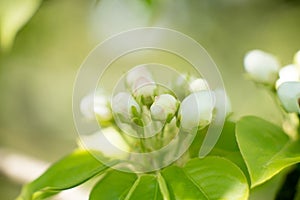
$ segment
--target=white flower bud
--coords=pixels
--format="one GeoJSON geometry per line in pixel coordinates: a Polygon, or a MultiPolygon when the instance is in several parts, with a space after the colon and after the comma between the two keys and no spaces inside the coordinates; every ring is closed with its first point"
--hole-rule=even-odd
{"type": "Polygon", "coordinates": [[[196,79],[192,81],[191,82],[189,85],[189,90],[192,92],[196,92],[204,90],[209,90],[209,88],[208,84],[206,80],[201,78],[197,78],[199,79],[196,79]]]}
{"type": "Polygon", "coordinates": [[[167,120],[168,117],[171,116],[173,117],[177,110],[177,100],[171,95],[167,94],[163,94],[156,97],[154,102],[150,108],[152,118],[155,120],[163,121],[167,120]]]}
{"type": "Polygon", "coordinates": [[[181,126],[184,130],[191,131],[193,128],[198,127],[202,128],[206,126],[211,122],[212,118],[215,101],[214,97],[215,98],[213,93],[209,91],[202,91],[194,93],[193,93],[186,97],[181,104],[179,111],[179,115],[181,120],[181,126]]]}
{"type": "Polygon", "coordinates": [[[131,119],[134,115],[134,112],[140,113],[140,108],[138,104],[135,100],[129,93],[125,92],[121,92],[112,98],[112,109],[113,113],[119,114],[127,120],[131,119]]]}
{"type": "Polygon", "coordinates": [[[292,65],[288,65],[280,69],[279,73],[279,77],[282,79],[290,81],[298,81],[300,78],[300,69],[294,65],[290,64],[292,65]]]}
{"type": "Polygon", "coordinates": [[[106,122],[111,120],[112,118],[112,114],[110,109],[109,106],[108,98],[105,96],[100,94],[98,95],[90,94],[82,99],[80,104],[80,108],[81,112],[87,119],[91,119],[95,118],[95,114],[96,114],[98,118],[97,119],[101,121],[99,122],[106,122]]]}
{"type": "Polygon", "coordinates": [[[296,81],[300,81],[300,67],[299,69],[296,65],[290,64],[280,69],[279,74],[279,78],[276,83],[276,88],[278,88],[281,84],[285,82],[296,81]]]}
{"type": "Polygon", "coordinates": [[[244,59],[244,66],[246,71],[250,76],[253,80],[261,83],[272,84],[274,83],[277,77],[277,73],[279,69],[280,65],[279,62],[276,57],[271,54],[264,52],[260,50],[254,50],[247,53],[244,59]]]}
{"type": "Polygon", "coordinates": [[[300,115],[300,82],[286,82],[282,84],[278,87],[277,94],[283,106],[287,112],[292,112],[299,113],[300,115]]]}
{"type": "Polygon", "coordinates": [[[141,77],[137,79],[132,86],[132,91],[134,96],[137,97],[142,97],[140,96],[146,97],[150,97],[154,95],[156,89],[156,85],[154,81],[151,79],[145,77],[141,77]]]}
{"type": "Polygon", "coordinates": [[[294,62],[299,68],[300,66],[300,49],[294,56],[294,62]]]}
{"type": "Polygon", "coordinates": [[[151,74],[145,66],[140,66],[136,67],[129,71],[126,75],[126,84],[130,87],[132,87],[136,82],[138,80],[141,78],[145,78],[149,80],[152,80],[152,76],[151,74]]]}

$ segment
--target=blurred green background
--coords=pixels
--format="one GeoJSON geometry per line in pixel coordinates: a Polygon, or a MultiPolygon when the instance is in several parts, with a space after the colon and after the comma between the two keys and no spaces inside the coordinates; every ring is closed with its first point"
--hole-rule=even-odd
{"type": "MultiPolygon", "coordinates": [[[[264,91],[259,89],[251,82],[246,80],[243,74],[243,58],[246,52],[252,49],[261,49],[275,54],[281,61],[283,65],[291,63],[293,55],[300,47],[300,2],[296,0],[139,0],[43,0],[0,0],[0,46],[1,50],[0,59],[0,148],[6,148],[32,156],[39,159],[52,162],[76,148],[76,139],[77,135],[72,116],[72,91],[77,71],[88,53],[100,42],[112,35],[132,28],[148,26],[164,27],[174,29],[188,35],[198,41],[208,52],[217,64],[221,73],[232,104],[235,119],[245,115],[257,115],[277,123],[282,119],[271,97],[264,91]]],[[[2,200],[13,199],[18,194],[21,184],[11,180],[0,172],[0,196],[2,200]]],[[[262,197],[254,197],[258,199],[266,199],[262,197]]]]}

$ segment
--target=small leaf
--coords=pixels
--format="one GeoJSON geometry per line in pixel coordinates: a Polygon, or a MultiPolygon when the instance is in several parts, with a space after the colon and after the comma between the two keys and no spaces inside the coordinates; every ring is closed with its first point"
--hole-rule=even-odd
{"type": "Polygon", "coordinates": [[[246,178],[242,172],[238,167],[228,160],[218,157],[210,156],[202,159],[196,158],[188,162],[185,167],[181,168],[174,166],[169,167],[163,170],[163,175],[168,185],[169,189],[172,199],[182,199],[215,200],[221,199],[226,200],[242,200],[247,199],[249,194],[249,190],[246,178]]]}
{"type": "Polygon", "coordinates": [[[171,197],[171,199],[199,199],[199,200],[203,199],[207,199],[204,194],[201,191],[185,173],[182,168],[175,166],[170,166],[163,171],[163,175],[165,178],[169,187],[169,193],[171,197]]]}
{"type": "Polygon", "coordinates": [[[18,31],[23,27],[36,11],[38,8],[41,2],[41,0],[1,0],[0,3],[0,49],[6,50],[10,48],[18,31]]]}
{"type": "Polygon", "coordinates": [[[132,173],[127,173],[119,171],[113,170],[109,172],[94,186],[94,187],[91,192],[89,200],[105,200],[124,199],[129,191],[130,191],[134,184],[137,180],[137,175],[132,173]]]}
{"type": "Polygon", "coordinates": [[[54,164],[43,174],[38,178],[24,187],[21,194],[18,198],[18,200],[30,200],[43,199],[49,196],[56,194],[62,190],[65,190],[76,186],[88,180],[104,171],[108,167],[101,163],[95,158],[87,151],[82,150],[78,150],[71,154],[54,164]]]}
{"type": "Polygon", "coordinates": [[[121,172],[121,171],[112,170],[95,185],[91,192],[89,200],[117,200],[122,199],[127,200],[154,199],[158,200],[163,199],[160,190],[159,185],[157,181],[157,176],[148,174],[150,175],[145,174],[138,176],[137,174],[121,172]]]}
{"type": "Polygon", "coordinates": [[[291,141],[281,128],[273,124],[262,119],[255,117],[249,116],[245,117],[238,121],[236,129],[236,135],[239,147],[241,151],[243,157],[246,163],[251,179],[251,187],[254,187],[268,180],[285,168],[300,161],[300,141],[291,141]]]}
{"type": "Polygon", "coordinates": [[[139,178],[139,182],[137,186],[130,196],[129,200],[134,200],[149,199],[161,200],[163,199],[158,182],[156,176],[152,175],[149,175],[145,174],[147,175],[143,175],[139,178]]]}
{"type": "Polygon", "coordinates": [[[131,113],[132,113],[134,117],[139,118],[140,116],[140,115],[136,107],[135,106],[131,106],[131,113]]]}

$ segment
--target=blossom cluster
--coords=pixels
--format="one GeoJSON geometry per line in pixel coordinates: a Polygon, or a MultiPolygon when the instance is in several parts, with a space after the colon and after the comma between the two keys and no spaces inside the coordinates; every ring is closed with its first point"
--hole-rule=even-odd
{"type": "Polygon", "coordinates": [[[245,55],[244,62],[244,66],[246,71],[252,80],[256,81],[255,82],[270,86],[275,90],[279,98],[284,109],[289,113],[296,113],[300,114],[300,50],[295,54],[293,63],[283,66],[282,67],[278,59],[278,58],[271,54],[260,50],[252,50],[245,55]]]}
{"type": "MultiPolygon", "coordinates": [[[[119,133],[131,131],[136,132],[138,137],[143,138],[148,125],[155,126],[151,130],[157,131],[160,136],[159,140],[153,143],[165,144],[170,141],[177,130],[180,129],[188,133],[193,131],[202,129],[209,125],[213,119],[215,107],[215,92],[209,88],[208,82],[204,79],[184,74],[174,78],[177,80],[170,82],[169,88],[160,86],[155,80],[147,65],[143,65],[134,68],[126,73],[124,83],[126,90],[118,92],[110,97],[105,95],[103,91],[88,95],[82,99],[80,107],[83,116],[87,119],[96,119],[102,127],[116,127],[115,131],[119,133]],[[162,127],[156,130],[155,127],[162,127]]],[[[139,146],[150,143],[138,144],[135,139],[134,145],[139,146]]],[[[150,144],[151,147],[157,144],[150,144]]]]}

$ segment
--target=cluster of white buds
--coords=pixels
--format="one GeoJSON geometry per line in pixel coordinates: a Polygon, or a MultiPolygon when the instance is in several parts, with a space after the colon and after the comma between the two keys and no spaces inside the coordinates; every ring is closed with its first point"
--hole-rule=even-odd
{"type": "Polygon", "coordinates": [[[300,51],[297,52],[294,57],[294,63],[284,66],[281,69],[277,58],[269,53],[264,52],[260,50],[253,50],[246,54],[244,62],[245,69],[253,80],[257,82],[273,86],[277,90],[277,94],[283,106],[287,112],[296,113],[300,113],[300,65],[300,51]]]}
{"type": "MultiPolygon", "coordinates": [[[[164,91],[161,94],[156,90],[157,86],[153,80],[152,75],[144,65],[133,69],[127,73],[126,80],[126,85],[128,86],[129,92],[122,92],[113,97],[112,104],[112,108],[113,112],[122,116],[123,121],[134,122],[133,118],[139,118],[142,120],[149,117],[153,120],[165,123],[169,123],[173,120],[176,119],[183,129],[189,131],[195,128],[202,128],[211,123],[213,116],[213,111],[215,106],[214,93],[209,91],[209,87],[207,81],[201,78],[195,78],[191,76],[180,76],[179,78],[181,82],[186,82],[187,87],[183,88],[188,91],[182,100],[172,95],[171,92],[164,91]],[[144,99],[152,99],[152,101],[141,101],[141,97],[144,99]],[[181,80],[183,78],[187,78],[187,80],[181,80]],[[150,84],[143,85],[148,82],[150,84]]],[[[177,82],[173,84],[177,86],[183,85],[177,82]]]]}
{"type": "MultiPolygon", "coordinates": [[[[134,151],[149,152],[161,148],[175,138],[180,129],[185,132],[190,133],[204,128],[212,122],[216,107],[215,102],[215,97],[218,93],[218,90],[213,91],[209,90],[208,82],[205,79],[182,75],[180,79],[184,77],[188,79],[181,81],[186,85],[180,90],[185,91],[185,95],[179,98],[176,91],[169,90],[154,81],[153,76],[145,65],[130,70],[125,77],[125,87],[123,91],[119,92],[112,96],[111,100],[102,94],[90,95],[84,98],[81,103],[81,110],[84,116],[88,118],[95,118],[101,122],[106,121],[110,122],[109,126],[96,133],[94,137],[90,139],[89,143],[94,144],[92,141],[95,140],[106,138],[106,143],[102,143],[101,151],[113,157],[120,152],[108,144],[111,137],[114,140],[118,141],[118,145],[129,151],[134,151]],[[133,149],[128,150],[128,146],[133,149]]],[[[172,83],[178,87],[179,82],[172,83]]],[[[226,104],[228,110],[229,103],[226,104]]],[[[98,143],[96,141],[95,148],[98,143]]]]}

